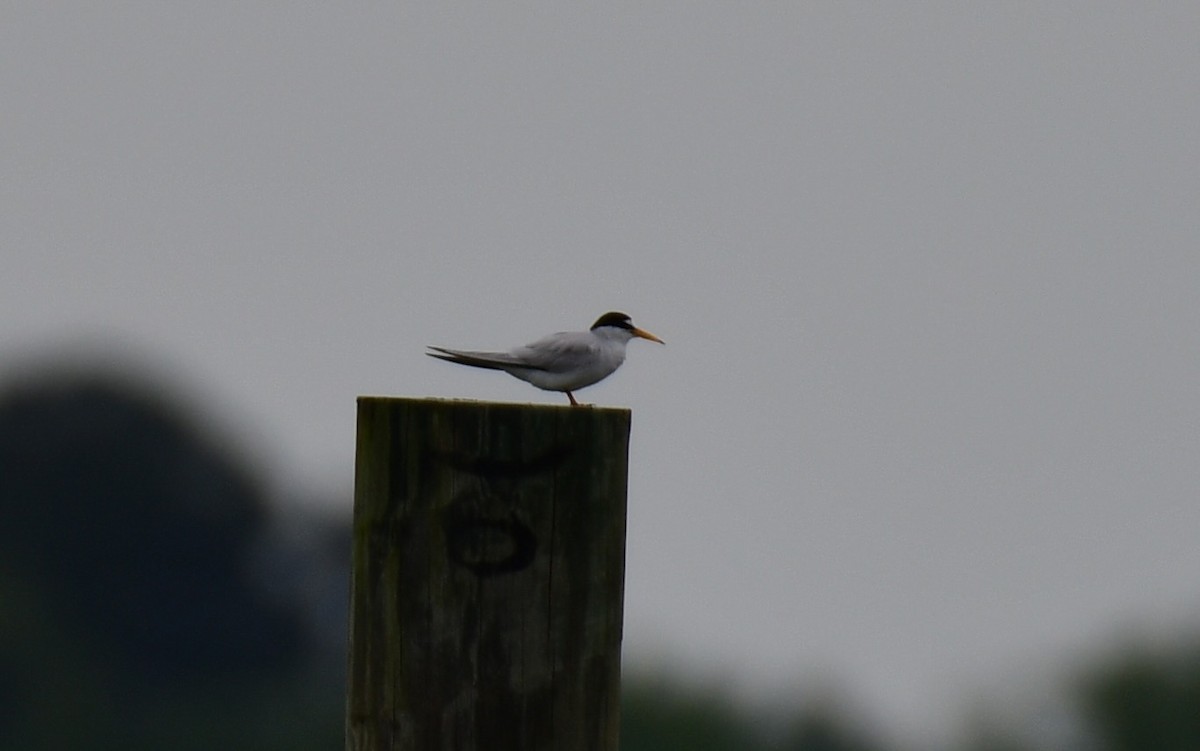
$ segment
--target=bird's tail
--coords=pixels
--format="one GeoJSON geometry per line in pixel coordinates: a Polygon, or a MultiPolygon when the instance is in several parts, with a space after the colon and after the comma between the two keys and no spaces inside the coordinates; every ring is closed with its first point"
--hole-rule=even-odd
{"type": "Polygon", "coordinates": [[[512,356],[502,353],[498,353],[463,351],[449,349],[438,347],[431,346],[427,348],[434,351],[425,353],[429,356],[450,362],[481,368],[499,370],[504,370],[520,363],[513,362],[512,356]]]}

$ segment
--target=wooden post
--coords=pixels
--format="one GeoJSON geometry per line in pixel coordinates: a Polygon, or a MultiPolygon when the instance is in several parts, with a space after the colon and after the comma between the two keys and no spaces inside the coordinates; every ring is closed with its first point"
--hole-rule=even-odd
{"type": "Polygon", "coordinates": [[[359,397],[346,742],[347,751],[616,751],[618,747],[620,652],[622,626],[629,410],[359,397]]]}

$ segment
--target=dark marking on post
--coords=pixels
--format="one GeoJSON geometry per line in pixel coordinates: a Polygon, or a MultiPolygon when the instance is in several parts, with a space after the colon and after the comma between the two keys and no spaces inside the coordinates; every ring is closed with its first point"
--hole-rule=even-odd
{"type": "Polygon", "coordinates": [[[533,474],[552,471],[560,466],[569,456],[573,449],[568,445],[558,445],[551,447],[540,455],[524,459],[513,459],[502,457],[471,455],[461,452],[432,452],[432,456],[448,464],[458,470],[493,479],[517,479],[533,474]]]}
{"type": "Polygon", "coordinates": [[[505,520],[495,519],[477,519],[446,522],[448,554],[451,559],[479,576],[483,577],[516,572],[528,567],[535,558],[538,542],[531,529],[515,518],[505,520]]]}

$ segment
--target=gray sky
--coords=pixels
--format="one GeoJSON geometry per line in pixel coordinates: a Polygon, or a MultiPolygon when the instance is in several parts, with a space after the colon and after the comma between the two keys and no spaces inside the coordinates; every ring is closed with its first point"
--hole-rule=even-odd
{"type": "Polygon", "coordinates": [[[947,726],[979,688],[1108,643],[1127,631],[1196,624],[1200,517],[1200,248],[1200,7],[1194,3],[772,3],[442,4],[427,6],[214,2],[198,4],[47,2],[10,3],[0,30],[0,264],[0,356],[8,363],[62,346],[86,346],[97,358],[144,358],[223,411],[223,428],[255,452],[279,487],[350,496],[355,395],[445,396],[564,403],[513,379],[426,359],[424,344],[501,349],[623,309],[669,344],[633,343],[624,369],[580,398],[633,408],[626,626],[626,652],[732,674],[749,691],[831,680],[884,724],[916,736],[947,726]]]}

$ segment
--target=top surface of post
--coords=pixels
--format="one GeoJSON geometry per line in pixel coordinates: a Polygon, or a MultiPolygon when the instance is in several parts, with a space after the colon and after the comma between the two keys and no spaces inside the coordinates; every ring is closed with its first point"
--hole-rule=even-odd
{"type": "Polygon", "coordinates": [[[618,407],[589,404],[582,404],[578,406],[527,402],[501,402],[460,398],[422,397],[398,397],[375,395],[360,395],[356,398],[360,404],[366,402],[401,402],[417,405],[486,408],[514,408],[538,410],[556,410],[577,412],[585,414],[590,411],[631,413],[628,407],[618,407]]]}

